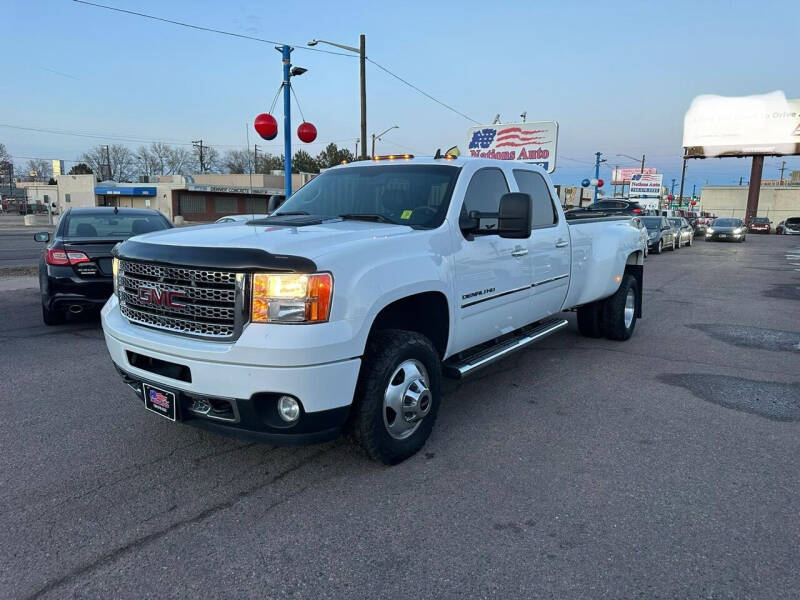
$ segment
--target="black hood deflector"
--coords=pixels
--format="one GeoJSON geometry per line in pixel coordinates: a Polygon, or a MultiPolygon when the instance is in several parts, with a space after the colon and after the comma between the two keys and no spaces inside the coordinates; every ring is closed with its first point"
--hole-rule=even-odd
{"type": "Polygon", "coordinates": [[[272,254],[264,250],[252,248],[202,247],[193,247],[146,243],[132,240],[128,240],[116,246],[111,254],[122,259],[201,268],[246,271],[267,271],[309,273],[317,273],[317,266],[312,260],[302,257],[287,255],[272,254]]]}

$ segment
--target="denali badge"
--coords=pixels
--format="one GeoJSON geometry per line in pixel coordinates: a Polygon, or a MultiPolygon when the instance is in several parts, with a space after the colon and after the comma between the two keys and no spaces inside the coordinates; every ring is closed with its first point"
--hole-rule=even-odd
{"type": "Polygon", "coordinates": [[[151,304],[163,307],[174,308],[183,308],[185,305],[176,301],[176,299],[183,298],[184,294],[177,292],[165,290],[162,291],[154,288],[146,287],[139,287],[137,298],[140,303],[147,304],[151,304]]]}

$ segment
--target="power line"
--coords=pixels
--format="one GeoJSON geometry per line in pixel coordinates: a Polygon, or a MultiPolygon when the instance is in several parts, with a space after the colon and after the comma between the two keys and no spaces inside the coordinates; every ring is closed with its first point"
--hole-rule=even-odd
{"type": "Polygon", "coordinates": [[[451,106],[439,100],[403,78],[378,63],[367,57],[366,60],[380,69],[413,89],[426,97],[451,111],[472,122],[479,125],[482,123],[459,111],[451,106]]]}
{"type": "MultiPolygon", "coordinates": [[[[227,31],[160,17],[144,13],[109,6],[84,0],[73,0],[74,2],[86,5],[135,16],[202,31],[274,45],[289,45],[299,49],[353,58],[355,54],[327,50],[300,45],[296,46],[282,42],[227,31]]],[[[394,73],[387,68],[367,57],[366,60],[385,72],[441,106],[476,124],[481,123],[436,98],[405,79],[394,73]]]]}
{"type": "MultiPolygon", "coordinates": [[[[284,42],[276,41],[222,30],[188,23],[156,16],[144,13],[133,11],[82,0],[73,0],[74,2],[108,10],[140,17],[202,31],[253,41],[275,45],[291,45],[284,42]]],[[[296,48],[298,49],[342,56],[353,57],[351,54],[298,45],[296,48]]]]}

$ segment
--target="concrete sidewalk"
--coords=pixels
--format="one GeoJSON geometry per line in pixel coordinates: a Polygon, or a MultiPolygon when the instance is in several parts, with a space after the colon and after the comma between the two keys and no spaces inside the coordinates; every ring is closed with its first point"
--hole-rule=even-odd
{"type": "Polygon", "coordinates": [[[14,291],[26,289],[37,288],[39,287],[38,277],[29,275],[17,276],[4,276],[0,270],[0,292],[7,291],[14,291]]]}

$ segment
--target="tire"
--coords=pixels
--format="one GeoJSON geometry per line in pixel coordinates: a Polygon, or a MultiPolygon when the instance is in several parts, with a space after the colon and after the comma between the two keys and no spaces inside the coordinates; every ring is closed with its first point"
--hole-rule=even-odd
{"type": "Polygon", "coordinates": [[[51,310],[47,308],[43,303],[42,306],[42,310],[43,320],[46,325],[51,326],[59,325],[63,324],[66,320],[66,316],[64,312],[51,310]]]}
{"type": "Polygon", "coordinates": [[[694,238],[692,235],[692,238],[691,236],[687,245],[690,247],[691,247],[693,243],[694,238]]]}
{"type": "Polygon", "coordinates": [[[654,249],[654,254],[661,254],[663,250],[663,240],[659,240],[658,244],[654,249]]]}
{"type": "Polygon", "coordinates": [[[603,321],[603,334],[607,339],[621,341],[627,340],[632,336],[636,323],[636,305],[639,293],[637,279],[631,275],[625,275],[617,291],[604,301],[602,321],[603,321]]]}
{"type": "Polygon", "coordinates": [[[356,389],[349,431],[369,457],[389,465],[397,464],[410,457],[422,448],[430,435],[437,417],[441,396],[441,365],[439,355],[430,340],[419,333],[402,330],[383,330],[372,334],[368,342],[356,389]],[[401,413],[390,408],[390,403],[410,409],[403,412],[415,421],[406,420],[401,413]],[[391,389],[396,393],[387,395],[391,389]]]}
{"type": "Polygon", "coordinates": [[[603,304],[600,300],[577,308],[577,323],[579,333],[585,337],[594,338],[599,338],[603,336],[602,324],[603,304]]]}

